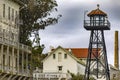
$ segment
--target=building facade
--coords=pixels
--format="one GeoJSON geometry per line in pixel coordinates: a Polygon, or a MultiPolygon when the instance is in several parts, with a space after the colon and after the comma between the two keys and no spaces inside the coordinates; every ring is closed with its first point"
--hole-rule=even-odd
{"type": "Polygon", "coordinates": [[[79,73],[79,70],[81,74],[84,74],[84,69],[85,65],[82,61],[78,59],[74,56],[72,54],[70,51],[66,50],[63,48],[59,46],[60,47],[58,47],[50,53],[49,54],[43,61],[43,72],[58,72],[67,73],[68,71],[75,74],[79,73]],[[53,65],[51,65],[51,64],[52,61],[52,64],[55,64],[53,65]]]}
{"type": "Polygon", "coordinates": [[[30,73],[30,64],[29,66],[28,61],[30,61],[31,53],[31,49],[30,47],[23,44],[20,44],[19,41],[19,12],[20,6],[24,5],[18,0],[0,0],[0,80],[24,80],[22,79],[26,80],[30,79],[31,74],[30,73]]]}
{"type": "Polygon", "coordinates": [[[70,74],[68,73],[72,73],[76,74],[78,73],[83,75],[84,74],[85,66],[84,62],[83,62],[75,57],[71,52],[65,49],[60,46],[58,47],[49,53],[47,57],[42,61],[43,63],[43,73],[40,73],[36,71],[35,72],[33,75],[34,78],[35,76],[34,80],[36,78],[40,78],[37,80],[40,80],[44,78],[52,78],[58,80],[59,78],[59,80],[63,79],[67,80],[71,78],[70,74]]]}

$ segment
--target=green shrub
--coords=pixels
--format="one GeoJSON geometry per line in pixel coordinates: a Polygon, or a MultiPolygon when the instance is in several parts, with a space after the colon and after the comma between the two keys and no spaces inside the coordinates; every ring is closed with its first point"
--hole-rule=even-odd
{"type": "MultiPolygon", "coordinates": [[[[84,79],[84,75],[79,74],[79,73],[76,75],[72,73],[70,73],[72,78],[71,80],[83,80],[84,79]]],[[[95,80],[92,76],[89,80],[95,80]]]]}

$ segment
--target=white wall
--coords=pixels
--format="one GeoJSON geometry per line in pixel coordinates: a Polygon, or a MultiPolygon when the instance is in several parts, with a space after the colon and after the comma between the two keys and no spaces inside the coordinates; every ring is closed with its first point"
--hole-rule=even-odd
{"type": "Polygon", "coordinates": [[[83,76],[85,73],[85,66],[82,65],[78,63],[77,65],[78,67],[78,73],[82,74],[83,76]]]}
{"type": "Polygon", "coordinates": [[[10,39],[14,41],[18,41],[18,33],[19,29],[17,25],[15,25],[15,18],[19,15],[16,16],[16,10],[18,15],[19,14],[19,7],[21,6],[11,0],[0,0],[0,29],[5,29],[6,34],[7,32],[6,39],[10,39]],[[10,14],[11,18],[9,21],[8,16],[8,7],[10,7],[10,14]],[[3,4],[5,4],[5,19],[3,16],[3,4]],[[14,9],[14,21],[12,21],[12,9],[14,9]],[[14,34],[14,39],[10,37],[10,34],[13,33],[12,37],[14,34]]]}
{"type": "Polygon", "coordinates": [[[67,59],[64,59],[65,50],[64,52],[63,50],[59,48],[58,50],[54,52],[56,56],[56,59],[53,59],[53,55],[49,56],[43,63],[43,72],[58,72],[58,66],[63,66],[62,73],[67,73],[68,70],[73,73],[77,74],[78,70],[77,71],[78,68],[77,67],[78,65],[76,61],[72,58],[70,58],[72,57],[67,54],[67,59]],[[58,62],[58,53],[61,52],[62,54],[62,61],[60,62],[58,62]]]}

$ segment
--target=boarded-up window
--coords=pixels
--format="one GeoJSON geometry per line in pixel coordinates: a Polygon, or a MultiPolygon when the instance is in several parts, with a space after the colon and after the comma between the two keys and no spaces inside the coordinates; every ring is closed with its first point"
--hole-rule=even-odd
{"type": "Polygon", "coordinates": [[[62,53],[58,53],[58,62],[61,62],[62,60],[62,53]]]}

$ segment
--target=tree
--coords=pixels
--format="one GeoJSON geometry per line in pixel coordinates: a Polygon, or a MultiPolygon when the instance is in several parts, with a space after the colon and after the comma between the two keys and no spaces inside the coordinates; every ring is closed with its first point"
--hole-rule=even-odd
{"type": "Polygon", "coordinates": [[[56,17],[51,16],[52,13],[53,15],[53,12],[57,12],[57,6],[58,6],[56,1],[54,0],[21,0],[24,4],[25,5],[20,8],[20,19],[22,20],[22,24],[20,26],[20,43],[27,45],[32,47],[32,66],[34,70],[36,66],[37,67],[42,68],[42,65],[41,60],[43,60],[46,56],[46,54],[42,54],[43,48],[40,44],[40,39],[38,31],[42,29],[42,30],[45,29],[46,26],[52,25],[58,23],[58,19],[62,16],[61,15],[57,15],[56,17]],[[30,39],[30,36],[33,34],[32,38],[34,38],[33,41],[30,39]],[[34,46],[31,45],[35,44],[34,45],[34,46]]]}
{"type": "MultiPolygon", "coordinates": [[[[56,1],[54,0],[20,0],[26,5],[22,6],[22,7],[20,11],[20,18],[22,19],[22,23],[23,23],[20,27],[20,43],[26,44],[27,45],[32,46],[32,41],[29,39],[32,33],[34,33],[36,36],[36,32],[37,32],[41,29],[45,29],[45,27],[50,25],[55,24],[59,21],[58,20],[61,16],[62,15],[57,15],[57,17],[55,17],[51,16],[52,13],[57,11],[57,6],[58,6],[56,1]]],[[[31,37],[35,38],[34,36],[31,37]]]]}

